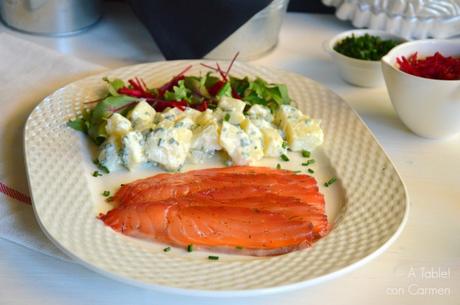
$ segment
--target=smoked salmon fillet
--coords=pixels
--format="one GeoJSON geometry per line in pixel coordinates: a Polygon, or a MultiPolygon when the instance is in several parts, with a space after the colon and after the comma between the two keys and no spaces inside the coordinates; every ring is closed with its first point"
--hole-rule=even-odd
{"type": "Polygon", "coordinates": [[[324,209],[324,196],[320,193],[315,179],[307,175],[299,175],[287,170],[278,170],[262,167],[242,166],[191,171],[184,173],[158,175],[123,185],[114,196],[117,207],[99,218],[114,230],[130,236],[162,242],[170,245],[184,247],[193,244],[196,248],[200,248],[259,256],[276,255],[307,247],[328,232],[329,226],[324,209]]]}

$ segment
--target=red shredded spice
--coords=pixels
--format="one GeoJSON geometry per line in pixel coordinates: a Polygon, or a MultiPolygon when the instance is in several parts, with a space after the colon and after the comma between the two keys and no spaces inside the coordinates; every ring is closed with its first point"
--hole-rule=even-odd
{"type": "Polygon", "coordinates": [[[413,75],[426,78],[444,80],[460,80],[460,57],[451,57],[453,56],[445,57],[439,52],[436,53],[423,59],[417,59],[417,51],[407,58],[403,56],[397,58],[397,62],[400,70],[413,75]]]}

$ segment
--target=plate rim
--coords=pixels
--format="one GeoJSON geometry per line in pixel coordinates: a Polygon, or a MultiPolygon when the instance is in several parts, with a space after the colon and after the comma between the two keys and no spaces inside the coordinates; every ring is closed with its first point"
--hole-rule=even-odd
{"type": "MultiPolygon", "coordinates": [[[[397,228],[388,239],[377,248],[367,255],[348,265],[323,275],[289,284],[280,284],[275,286],[262,288],[255,288],[236,290],[213,290],[205,289],[183,288],[143,282],[109,271],[87,262],[68,250],[57,241],[53,237],[48,231],[39,216],[35,204],[33,190],[30,183],[29,169],[28,165],[29,161],[27,156],[26,131],[30,123],[30,119],[36,108],[57,92],[84,81],[91,78],[103,77],[111,73],[143,66],[150,66],[156,64],[163,64],[167,63],[173,65],[177,63],[215,63],[215,60],[202,59],[204,60],[182,60],[149,62],[132,65],[128,65],[113,69],[109,69],[72,81],[52,92],[39,102],[34,108],[28,116],[23,128],[23,151],[25,159],[27,179],[32,201],[32,205],[35,217],[40,228],[48,239],[60,250],[68,256],[74,261],[88,269],[113,280],[146,289],[165,293],[182,295],[185,296],[227,298],[234,297],[243,297],[275,294],[292,291],[314,286],[327,281],[335,279],[361,267],[365,265],[379,256],[384,252],[398,239],[405,227],[409,217],[410,203],[407,188],[401,176],[394,163],[372,131],[361,117],[356,110],[351,107],[346,100],[325,85],[299,73],[289,71],[273,67],[245,62],[241,60],[240,64],[249,67],[257,69],[265,69],[277,73],[276,76],[289,75],[293,75],[307,80],[313,83],[317,86],[327,90],[343,103],[347,110],[352,112],[375,142],[383,153],[387,160],[391,165],[400,182],[400,184],[404,192],[404,214],[397,228]]],[[[219,63],[227,63],[230,61],[224,61],[218,60],[219,63]]]]}

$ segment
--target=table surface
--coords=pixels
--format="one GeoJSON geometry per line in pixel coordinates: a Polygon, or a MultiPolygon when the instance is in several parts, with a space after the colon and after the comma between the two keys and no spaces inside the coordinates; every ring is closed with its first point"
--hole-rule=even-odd
{"type": "MultiPolygon", "coordinates": [[[[441,140],[428,140],[414,135],[401,123],[393,109],[385,88],[366,89],[350,86],[340,79],[330,58],[322,49],[322,42],[340,32],[352,28],[349,23],[338,21],[334,16],[288,13],[281,30],[279,44],[270,54],[252,62],[295,72],[322,83],[340,95],[359,113],[393,161],[407,187],[411,208],[408,222],[401,236],[385,253],[359,269],[334,280],[301,290],[282,294],[253,298],[230,298],[217,300],[222,304],[337,304],[460,304],[460,220],[460,139],[441,140]]],[[[0,304],[60,304],[215,304],[217,299],[171,295],[129,286],[106,278],[79,265],[60,261],[0,239],[0,304]]],[[[112,68],[143,62],[162,60],[163,58],[147,32],[123,3],[108,4],[103,20],[86,32],[72,37],[56,38],[33,36],[12,31],[0,24],[0,30],[55,50],[112,68]]]]}

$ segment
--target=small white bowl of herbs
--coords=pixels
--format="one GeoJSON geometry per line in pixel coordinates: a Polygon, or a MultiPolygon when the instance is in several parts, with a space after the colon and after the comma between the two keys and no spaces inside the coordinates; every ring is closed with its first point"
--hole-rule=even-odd
{"type": "Polygon", "coordinates": [[[364,87],[378,87],[384,84],[380,60],[384,56],[394,47],[406,41],[405,39],[395,35],[381,31],[375,30],[351,30],[339,34],[329,40],[325,46],[326,51],[331,55],[339,71],[340,76],[347,82],[353,85],[364,87]]]}

